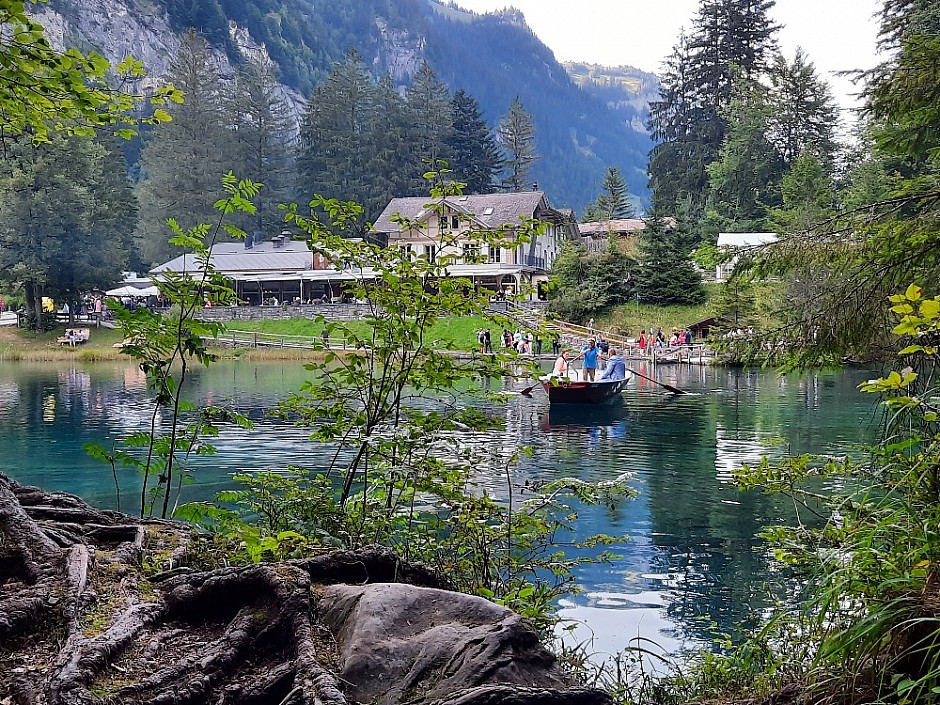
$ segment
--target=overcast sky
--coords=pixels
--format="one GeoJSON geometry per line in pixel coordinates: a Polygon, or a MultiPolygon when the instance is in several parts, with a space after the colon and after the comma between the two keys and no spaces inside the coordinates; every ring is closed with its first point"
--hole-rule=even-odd
{"type": "MultiPolygon", "coordinates": [[[[512,5],[522,11],[535,34],[552,50],[559,61],[583,61],[608,65],[629,65],[648,71],[657,72],[675,44],[682,28],[690,29],[699,4],[698,0],[456,0],[462,7],[481,13],[512,5]]],[[[855,104],[850,95],[856,90],[848,80],[834,75],[838,71],[870,68],[876,63],[875,46],[878,24],[874,16],[882,4],[881,0],[778,0],[771,17],[783,27],[779,33],[780,49],[791,59],[797,46],[801,46],[815,64],[820,75],[829,80],[840,103],[845,107],[855,104]]]]}

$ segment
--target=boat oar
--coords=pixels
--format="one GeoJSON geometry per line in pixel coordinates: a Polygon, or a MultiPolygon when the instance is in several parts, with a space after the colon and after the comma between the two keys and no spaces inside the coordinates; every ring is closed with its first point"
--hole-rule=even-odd
{"type": "Polygon", "coordinates": [[[519,392],[521,395],[530,396],[532,391],[541,384],[537,383],[535,384],[524,388],[519,392]]]}
{"type": "Polygon", "coordinates": [[[664,388],[672,393],[678,395],[685,394],[687,393],[683,390],[668,384],[660,382],[648,376],[642,374],[630,368],[625,368],[630,372],[635,375],[660,386],[664,388]]]}

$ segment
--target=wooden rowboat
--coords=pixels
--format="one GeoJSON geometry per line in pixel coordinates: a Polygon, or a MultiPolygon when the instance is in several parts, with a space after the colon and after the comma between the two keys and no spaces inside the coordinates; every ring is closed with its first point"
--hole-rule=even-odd
{"type": "Polygon", "coordinates": [[[600,404],[614,400],[625,387],[630,378],[621,380],[589,381],[573,381],[562,378],[545,379],[540,382],[548,396],[550,404],[600,404]]]}

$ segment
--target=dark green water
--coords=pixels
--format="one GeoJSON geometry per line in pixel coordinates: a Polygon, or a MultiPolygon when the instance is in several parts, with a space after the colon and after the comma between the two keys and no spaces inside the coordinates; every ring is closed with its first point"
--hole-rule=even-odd
{"type": "MultiPolygon", "coordinates": [[[[517,445],[531,445],[536,452],[514,470],[518,481],[575,475],[593,481],[631,472],[640,497],[617,509],[583,509],[578,531],[583,537],[597,533],[628,534],[631,541],[616,550],[621,558],[612,564],[584,567],[578,576],[586,592],[562,602],[562,615],[577,621],[576,639],[594,638],[593,650],[613,653],[638,637],[652,640],[671,653],[708,642],[710,620],[729,632],[766,599],[765,585],[772,577],[765,547],[754,537],[762,525],[791,519],[790,503],[755,493],[741,493],[729,482],[733,468],[783,451],[769,442],[782,438],[793,452],[843,453],[876,438],[878,417],[870,396],[857,393],[856,384],[879,373],[867,370],[780,377],[772,372],[679,367],[657,369],[657,378],[695,393],[677,397],[662,395],[659,388],[641,380],[624,395],[624,405],[593,410],[550,411],[544,396],[516,397],[497,411],[506,415],[507,429],[500,436],[467,440],[511,449],[517,445]]],[[[91,441],[107,443],[147,427],[150,409],[142,374],[126,364],[99,364],[76,367],[42,363],[0,363],[0,470],[23,482],[79,494],[97,506],[115,506],[111,469],[86,457],[80,446],[91,441]]],[[[229,485],[232,472],[293,466],[316,467],[326,463],[325,451],[306,440],[307,431],[264,418],[279,398],[299,388],[306,375],[300,364],[252,364],[235,362],[196,371],[192,396],[214,403],[233,402],[258,423],[253,433],[225,429],[216,443],[219,453],[201,464],[181,499],[206,499],[229,485]]],[[[125,509],[134,512],[135,475],[122,475],[125,509]]],[[[504,483],[497,474],[481,479],[500,495],[504,483]]]]}

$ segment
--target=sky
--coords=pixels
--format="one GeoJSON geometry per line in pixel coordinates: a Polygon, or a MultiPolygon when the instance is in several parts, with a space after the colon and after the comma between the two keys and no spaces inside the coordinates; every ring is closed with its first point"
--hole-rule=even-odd
{"type": "MultiPolygon", "coordinates": [[[[522,11],[530,28],[552,50],[559,61],[581,61],[613,66],[626,65],[657,73],[662,62],[671,52],[682,29],[690,30],[699,4],[698,0],[456,0],[458,5],[478,13],[501,9],[510,4],[522,11]]],[[[848,108],[858,104],[851,94],[857,91],[848,79],[835,76],[838,71],[872,68],[877,61],[875,46],[878,24],[875,16],[882,4],[881,0],[777,0],[771,16],[782,27],[778,34],[781,51],[791,60],[797,47],[802,47],[816,67],[819,75],[831,83],[835,97],[842,106],[848,108]]]]}

